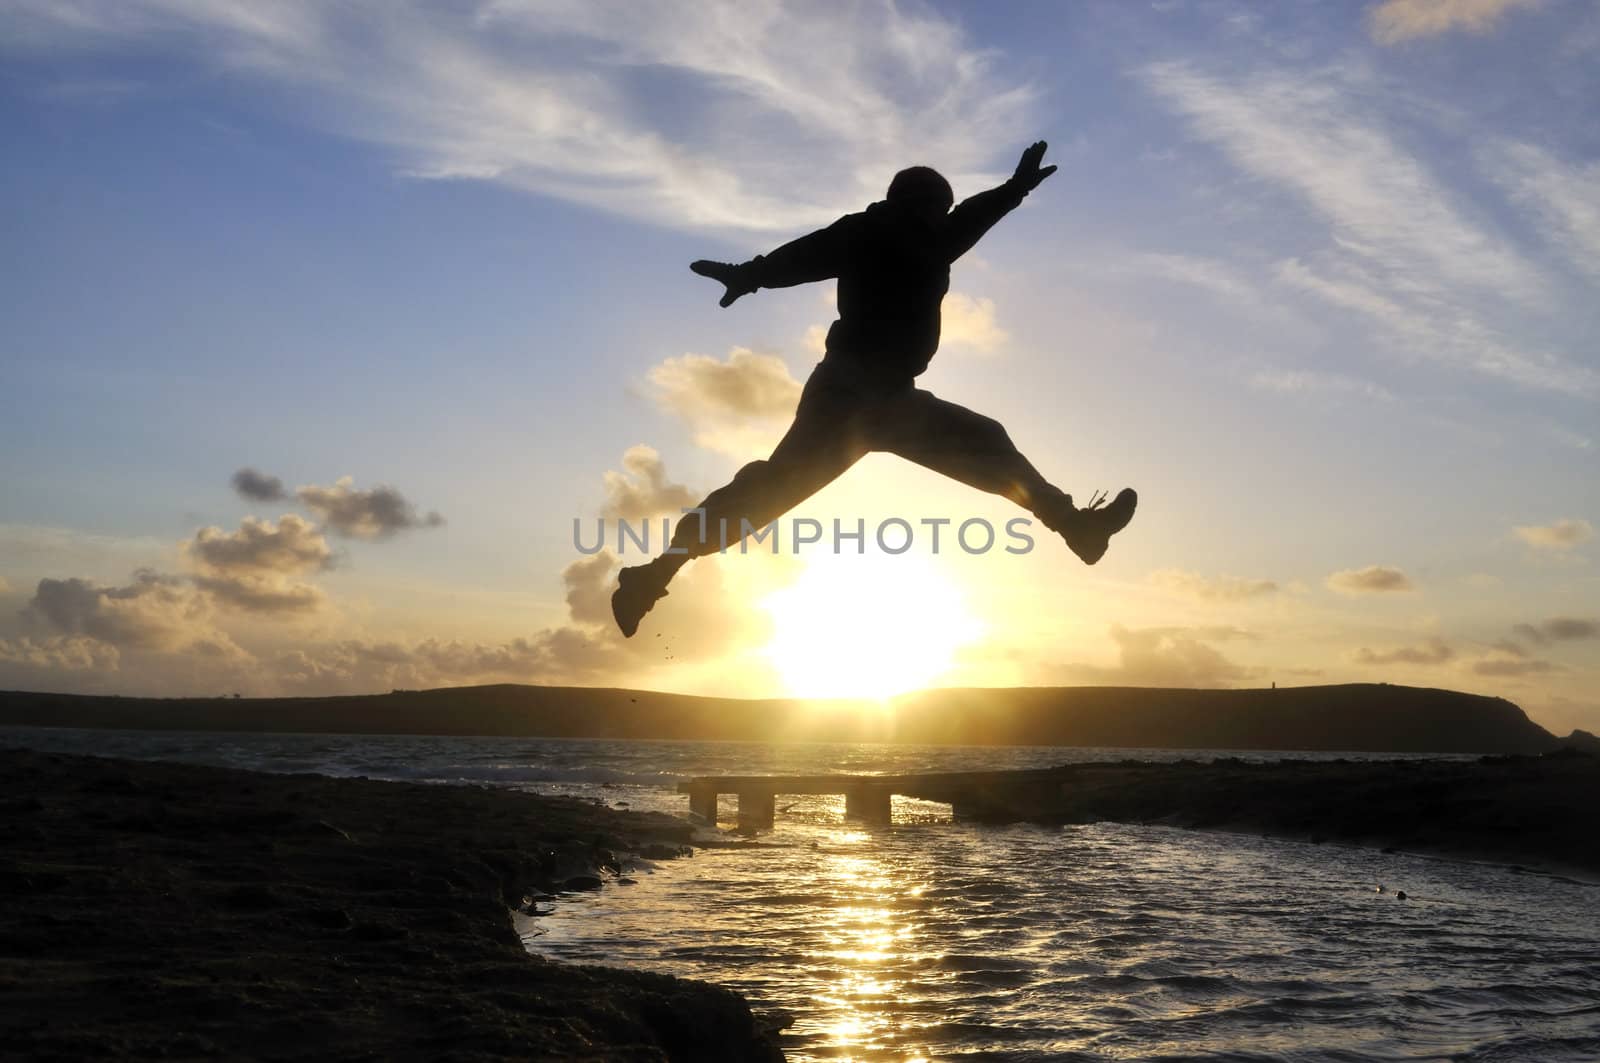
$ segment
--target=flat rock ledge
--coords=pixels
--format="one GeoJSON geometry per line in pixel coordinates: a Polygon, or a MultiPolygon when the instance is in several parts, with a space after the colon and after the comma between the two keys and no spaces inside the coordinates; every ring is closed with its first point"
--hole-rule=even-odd
{"type": "Polygon", "coordinates": [[[663,975],[556,963],[527,954],[511,925],[509,910],[578,878],[608,876],[627,852],[669,857],[688,841],[691,828],[680,820],[501,790],[292,775],[6,750],[0,756],[0,948],[0,1057],[36,1059],[495,1060],[782,1060],[775,1036],[732,990],[663,975]]]}

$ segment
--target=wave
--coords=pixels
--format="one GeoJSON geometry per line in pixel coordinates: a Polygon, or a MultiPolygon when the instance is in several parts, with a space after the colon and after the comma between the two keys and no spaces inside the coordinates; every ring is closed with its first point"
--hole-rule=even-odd
{"type": "Polygon", "coordinates": [[[677,783],[687,776],[667,771],[630,771],[625,769],[590,766],[561,766],[511,763],[455,764],[435,763],[416,765],[381,763],[344,763],[337,765],[337,775],[359,775],[397,781],[515,785],[557,783],[675,790],[677,783]]]}

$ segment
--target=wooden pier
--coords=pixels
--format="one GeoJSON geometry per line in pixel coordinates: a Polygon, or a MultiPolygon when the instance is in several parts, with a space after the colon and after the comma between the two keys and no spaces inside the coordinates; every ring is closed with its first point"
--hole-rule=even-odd
{"type": "Polygon", "coordinates": [[[690,813],[709,823],[717,823],[719,797],[730,793],[738,798],[738,824],[744,828],[770,828],[774,822],[778,795],[844,795],[846,818],[876,825],[887,825],[891,820],[892,797],[898,795],[951,805],[956,819],[991,815],[997,810],[1045,804],[1058,792],[1062,781],[1061,768],[1039,770],[932,773],[895,775],[701,776],[679,782],[678,791],[689,795],[690,813]]]}

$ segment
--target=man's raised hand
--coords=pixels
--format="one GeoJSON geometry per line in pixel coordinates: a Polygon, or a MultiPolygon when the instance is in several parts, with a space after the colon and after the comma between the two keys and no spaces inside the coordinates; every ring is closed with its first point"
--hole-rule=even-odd
{"type": "Polygon", "coordinates": [[[1057,167],[1053,165],[1041,168],[1040,164],[1047,149],[1047,143],[1039,140],[1027,148],[1023,153],[1012,179],[1017,184],[1026,192],[1030,192],[1044,180],[1056,171],[1057,167]]]}
{"type": "Polygon", "coordinates": [[[707,277],[724,284],[726,290],[719,302],[720,307],[726,308],[743,295],[752,293],[758,289],[748,278],[748,270],[745,266],[709,260],[698,260],[690,264],[691,270],[699,275],[707,277]]]}

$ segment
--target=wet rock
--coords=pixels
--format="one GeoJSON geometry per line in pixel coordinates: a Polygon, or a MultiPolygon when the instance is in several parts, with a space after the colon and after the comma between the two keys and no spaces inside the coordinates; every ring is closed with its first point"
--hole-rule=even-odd
{"type": "Polygon", "coordinates": [[[312,925],[322,929],[334,931],[342,931],[350,929],[353,925],[353,920],[347,911],[337,908],[309,909],[300,912],[301,916],[304,920],[312,925]]]}

